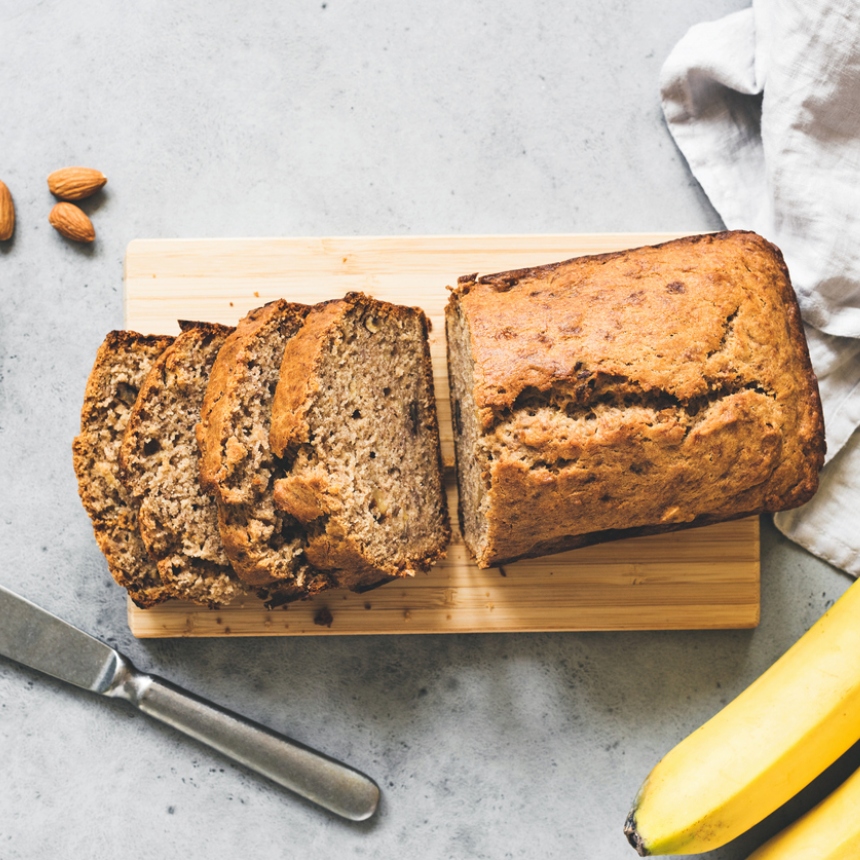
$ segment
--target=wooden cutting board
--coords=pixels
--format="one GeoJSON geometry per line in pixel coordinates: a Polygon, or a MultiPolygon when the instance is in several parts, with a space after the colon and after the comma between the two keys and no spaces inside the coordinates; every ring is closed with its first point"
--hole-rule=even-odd
{"type": "MultiPolygon", "coordinates": [[[[471,562],[457,530],[446,560],[425,576],[394,582],[362,595],[336,591],[270,611],[254,598],[216,610],[175,602],[142,611],[129,602],[129,624],[138,637],[332,635],[349,634],[737,628],[755,626],[759,619],[759,521],[753,518],[670,534],[619,541],[480,572],[471,562]]],[[[178,333],[179,318],[234,324],[249,310],[279,297],[310,304],[358,289],[383,300],[421,306],[432,321],[431,344],[450,509],[456,511],[452,436],[446,371],[443,311],[448,289],[463,274],[484,274],[663,241],[680,234],[581,234],[520,236],[417,236],[261,239],[136,240],[128,246],[125,263],[125,327],[144,333],[178,333]]]]}

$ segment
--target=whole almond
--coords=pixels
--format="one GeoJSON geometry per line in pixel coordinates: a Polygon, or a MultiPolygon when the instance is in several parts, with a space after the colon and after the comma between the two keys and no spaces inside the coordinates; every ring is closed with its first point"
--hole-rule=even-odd
{"type": "Polygon", "coordinates": [[[11,194],[7,186],[0,180],[0,241],[5,241],[10,239],[13,235],[15,223],[15,212],[14,205],[11,194]]]}
{"type": "Polygon", "coordinates": [[[52,194],[63,200],[77,201],[90,196],[95,193],[107,183],[107,177],[98,170],[82,167],[68,167],[53,172],[48,177],[48,187],[52,194]]]}
{"type": "Polygon", "coordinates": [[[60,234],[69,239],[77,242],[88,243],[95,239],[95,230],[89,218],[80,208],[69,202],[60,202],[55,205],[49,215],[49,222],[60,234]]]}

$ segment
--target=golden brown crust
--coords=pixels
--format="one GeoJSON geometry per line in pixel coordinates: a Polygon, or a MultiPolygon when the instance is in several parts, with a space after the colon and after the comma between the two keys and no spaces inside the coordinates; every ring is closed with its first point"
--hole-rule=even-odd
{"type": "Polygon", "coordinates": [[[132,600],[143,609],[155,605],[169,598],[154,561],[148,557],[139,534],[136,515],[119,476],[118,453],[126,423],[140,386],[153,362],[174,340],[168,336],[149,336],[130,331],[112,331],[100,346],[87,382],[81,414],[81,431],[72,444],[73,460],[81,501],[91,520],[96,540],[107,561],[110,572],[117,583],[127,589],[132,600]]]}
{"type": "Polygon", "coordinates": [[[288,450],[309,442],[311,433],[308,418],[309,404],[318,386],[320,364],[325,358],[328,335],[332,326],[340,319],[348,308],[346,300],[332,300],[315,305],[297,335],[292,339],[284,356],[280,378],[273,401],[270,443],[272,450],[277,457],[286,457],[288,450]]]}
{"type": "Polygon", "coordinates": [[[258,336],[276,317],[287,316],[294,319],[298,328],[307,312],[307,307],[278,300],[251,311],[239,322],[234,332],[227,338],[212,368],[201,412],[201,421],[197,429],[197,436],[201,451],[200,462],[201,482],[208,493],[216,493],[227,474],[230,455],[229,444],[233,422],[233,410],[237,408],[237,388],[246,382],[239,368],[248,360],[247,352],[258,336]]]}
{"type": "MultiPolygon", "coordinates": [[[[622,252],[576,258],[560,263],[485,276],[459,286],[451,298],[468,310],[476,350],[477,404],[487,424],[495,411],[511,407],[519,394],[530,386],[544,391],[559,380],[576,381],[582,354],[605,374],[623,372],[635,365],[644,387],[658,388],[685,400],[708,391],[702,370],[725,377],[732,371],[718,354],[726,323],[744,302],[760,301],[762,313],[750,316],[748,338],[777,347],[789,341],[804,340],[797,305],[781,252],[755,233],[737,231],[696,236],[622,252]],[[757,300],[752,294],[759,286],[763,289],[757,300]]],[[[800,370],[806,376],[812,371],[804,348],[800,370]]],[[[767,374],[769,355],[756,356],[761,371],[767,374]]]]}
{"type": "Polygon", "coordinates": [[[474,364],[474,407],[483,442],[492,453],[486,465],[486,544],[474,549],[483,567],[535,554],[535,546],[556,551],[581,544],[594,531],[612,536],[627,528],[666,528],[798,506],[814,494],[824,454],[823,422],[816,380],[810,364],[796,299],[780,251],[756,234],[738,231],[689,237],[659,245],[487,276],[463,278],[449,301],[447,316],[461,315],[467,321],[474,364]]]}
{"type": "Polygon", "coordinates": [[[327,477],[321,469],[313,469],[302,475],[288,475],[277,481],[274,493],[275,502],[278,508],[288,513],[300,522],[309,523],[335,511],[327,498],[328,482],[327,477]]]}

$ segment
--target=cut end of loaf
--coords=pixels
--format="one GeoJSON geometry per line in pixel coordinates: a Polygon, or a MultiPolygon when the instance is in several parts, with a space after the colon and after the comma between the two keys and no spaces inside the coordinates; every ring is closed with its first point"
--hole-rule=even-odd
{"type": "Polygon", "coordinates": [[[488,453],[482,441],[474,395],[475,384],[470,332],[467,319],[463,315],[455,294],[446,309],[446,329],[448,356],[449,386],[459,492],[458,519],[465,543],[476,559],[483,559],[487,544],[487,511],[489,499],[484,477],[489,467],[488,453]]]}
{"type": "Polygon", "coordinates": [[[73,460],[81,501],[91,520],[96,540],[107,561],[110,572],[115,581],[125,588],[138,606],[150,607],[167,600],[168,596],[155,563],[148,556],[140,537],[135,509],[120,476],[119,454],[124,433],[139,390],[155,360],[174,340],[168,336],[148,336],[129,331],[113,331],[108,334],[99,348],[88,380],[81,415],[81,431],[73,442],[73,460]]]}

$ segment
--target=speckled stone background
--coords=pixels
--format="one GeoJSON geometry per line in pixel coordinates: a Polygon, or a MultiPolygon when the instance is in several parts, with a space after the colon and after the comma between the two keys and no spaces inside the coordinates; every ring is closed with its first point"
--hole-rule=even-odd
{"type": "MultiPolygon", "coordinates": [[[[383,786],[382,808],[370,823],[350,824],[318,810],[126,707],[59,684],[0,658],[0,858],[347,858],[631,858],[621,827],[637,787],[659,757],[745,686],[795,640],[848,585],[848,578],[790,545],[764,522],[762,624],[744,632],[445,636],[206,641],[135,641],[126,627],[124,594],[111,582],[78,499],[69,454],[89,367],[105,332],[122,324],[122,261],[128,241],[141,237],[709,230],[721,226],[664,128],[656,81],[663,58],[689,25],[744,6],[740,0],[582,3],[299,0],[292,2],[35,2],[0,0],[0,173],[17,203],[18,229],[0,255],[0,581],[120,648],[138,664],[363,769],[383,786]],[[99,237],[86,249],[63,241],[48,224],[47,173],[70,163],[98,167],[110,177],[105,193],[87,204],[99,237]]],[[[860,758],[857,751],[785,810],[713,857],[741,858],[860,758]]]]}

